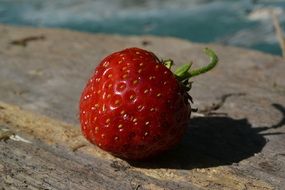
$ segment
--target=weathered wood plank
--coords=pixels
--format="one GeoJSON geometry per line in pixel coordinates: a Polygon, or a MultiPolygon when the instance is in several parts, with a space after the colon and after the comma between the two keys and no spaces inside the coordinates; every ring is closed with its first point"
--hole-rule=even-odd
{"type": "MultiPolygon", "coordinates": [[[[9,189],[10,187],[31,189],[33,187],[46,189],[89,189],[95,187],[98,189],[132,189],[135,182],[142,189],[154,189],[162,188],[169,189],[189,189],[201,187],[208,189],[242,189],[246,187],[252,189],[272,189],[272,186],[263,181],[255,179],[240,173],[232,169],[224,167],[218,167],[211,169],[178,170],[174,164],[175,169],[171,169],[172,161],[167,159],[162,160],[164,165],[156,161],[149,163],[144,163],[139,167],[135,167],[124,161],[113,157],[107,154],[96,147],[87,143],[80,134],[79,128],[74,127],[64,123],[30,113],[4,103],[0,103],[1,108],[0,117],[0,125],[7,130],[11,131],[13,136],[17,135],[26,140],[18,141],[9,140],[0,142],[0,158],[2,167],[4,171],[1,175],[3,187],[9,189]],[[74,147],[82,144],[86,145],[74,151],[74,147]]],[[[211,162],[211,155],[209,155],[209,162],[211,162]]],[[[175,155],[177,150],[171,153],[175,155]]]]}
{"type": "Polygon", "coordinates": [[[217,51],[220,57],[220,65],[212,72],[195,80],[191,94],[194,98],[195,104],[201,111],[191,119],[184,139],[178,147],[154,160],[142,163],[130,163],[111,156],[86,142],[81,135],[78,125],[77,111],[80,92],[89,74],[100,59],[109,53],[126,47],[135,46],[143,47],[155,52],[162,58],[172,57],[177,65],[187,62],[190,58],[195,62],[194,66],[207,63],[207,58],[201,54],[204,44],[196,44],[172,38],[161,38],[146,36],[138,37],[134,36],[128,37],[85,34],[62,30],[35,29],[0,26],[0,100],[7,103],[0,103],[0,125],[2,130],[0,134],[0,186],[9,189],[91,189],[230,189],[282,189],[285,185],[285,115],[285,80],[284,75],[285,63],[281,58],[252,51],[216,45],[209,45],[217,51]],[[17,105],[22,108],[15,107],[9,104],[17,105]],[[38,112],[36,114],[24,110],[38,112]],[[25,45],[20,41],[25,40],[25,45]]]}

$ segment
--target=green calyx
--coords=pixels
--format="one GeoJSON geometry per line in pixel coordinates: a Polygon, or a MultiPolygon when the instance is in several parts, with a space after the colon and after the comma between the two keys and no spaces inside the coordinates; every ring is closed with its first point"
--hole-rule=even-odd
{"type": "MultiPolygon", "coordinates": [[[[174,74],[176,77],[182,84],[186,91],[189,91],[191,88],[192,82],[189,82],[189,79],[196,76],[200,75],[207,72],[211,70],[216,66],[218,62],[218,58],[215,52],[212,50],[208,48],[205,48],[204,51],[205,54],[209,57],[210,61],[211,62],[207,65],[203,67],[197,69],[191,70],[192,62],[185,64],[175,70],[174,74]]],[[[172,69],[171,68],[174,62],[170,59],[166,60],[164,60],[163,63],[168,69],[172,69]]]]}
{"type": "Polygon", "coordinates": [[[173,60],[169,59],[165,60],[163,60],[163,62],[164,66],[168,68],[170,71],[171,69],[171,68],[173,65],[173,60]]]}

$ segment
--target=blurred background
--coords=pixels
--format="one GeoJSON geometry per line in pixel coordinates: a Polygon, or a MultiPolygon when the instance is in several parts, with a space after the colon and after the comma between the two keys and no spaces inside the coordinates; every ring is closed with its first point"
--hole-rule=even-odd
{"type": "Polygon", "coordinates": [[[275,13],[279,19],[281,28],[285,29],[285,0],[0,0],[0,23],[19,25],[24,25],[38,27],[45,27],[64,28],[95,33],[121,34],[126,35],[132,34],[137,35],[148,34],[162,36],[172,36],[186,39],[196,42],[213,42],[223,44],[249,48],[259,50],[277,55],[281,55],[281,50],[277,40],[273,24],[271,11],[275,13]]]}

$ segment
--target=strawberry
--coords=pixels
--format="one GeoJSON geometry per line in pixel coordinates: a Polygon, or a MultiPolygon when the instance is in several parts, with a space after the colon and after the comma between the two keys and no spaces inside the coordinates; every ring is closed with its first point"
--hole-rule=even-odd
{"type": "Polygon", "coordinates": [[[152,53],[142,49],[136,48],[130,48],[112,54],[103,59],[89,80],[82,93],[80,101],[80,116],[81,128],[84,135],[90,142],[97,145],[102,149],[118,157],[131,160],[140,160],[149,158],[169,149],[178,143],[182,137],[191,114],[190,97],[187,92],[190,88],[189,78],[209,70],[214,67],[217,62],[217,58],[213,51],[206,49],[206,53],[211,57],[211,63],[206,67],[190,72],[191,63],[180,68],[173,74],[170,69],[172,65],[172,60],[161,61],[152,53]]]}

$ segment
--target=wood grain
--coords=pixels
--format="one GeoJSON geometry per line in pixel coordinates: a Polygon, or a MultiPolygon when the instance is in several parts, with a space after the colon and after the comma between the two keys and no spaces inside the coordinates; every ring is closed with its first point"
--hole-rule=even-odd
{"type": "MultiPolygon", "coordinates": [[[[0,156],[2,172],[1,176],[2,180],[2,187],[9,189],[87,189],[93,188],[98,189],[134,189],[138,188],[143,189],[194,189],[198,188],[211,189],[252,189],[261,190],[274,189],[271,185],[261,180],[257,180],[248,176],[244,176],[236,171],[226,167],[220,167],[201,169],[183,170],[160,168],[151,169],[149,168],[135,167],[125,161],[116,158],[102,151],[96,147],[86,142],[81,135],[79,129],[62,122],[54,120],[28,112],[22,110],[17,107],[6,104],[1,102],[0,122],[1,128],[12,132],[11,134],[20,136],[27,142],[11,140],[1,141],[0,156]],[[84,144],[84,146],[74,151],[74,147],[78,146],[78,144],[84,144]]],[[[144,167],[147,167],[144,162],[144,167]]]]}

